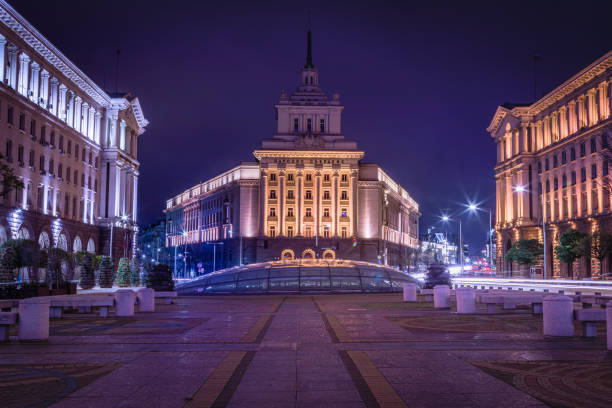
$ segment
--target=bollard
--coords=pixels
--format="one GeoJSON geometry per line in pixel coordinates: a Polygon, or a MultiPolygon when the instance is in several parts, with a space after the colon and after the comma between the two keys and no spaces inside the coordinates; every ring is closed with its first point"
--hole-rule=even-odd
{"type": "Polygon", "coordinates": [[[150,288],[140,288],[137,293],[139,308],[138,307],[139,312],[155,312],[155,293],[154,289],[150,288]]]}
{"type": "Polygon", "coordinates": [[[606,306],[606,314],[607,346],[607,350],[612,351],[612,301],[609,301],[606,306]]]}
{"type": "Polygon", "coordinates": [[[476,312],[476,308],[475,293],[472,288],[459,288],[456,292],[457,314],[472,314],[476,312]]]}
{"type": "Polygon", "coordinates": [[[405,283],[403,287],[403,301],[406,302],[416,302],[417,300],[417,295],[416,288],[417,290],[417,285],[413,283],[405,283]]]}
{"type": "Polygon", "coordinates": [[[573,311],[573,302],[571,297],[560,295],[552,295],[550,296],[546,296],[543,300],[543,334],[547,336],[570,337],[574,336],[573,311]]]}
{"type": "Polygon", "coordinates": [[[560,294],[564,294],[564,290],[558,290],[559,295],[560,294]]]}
{"type": "Polygon", "coordinates": [[[445,285],[436,285],[433,290],[434,294],[434,308],[438,309],[441,308],[450,308],[450,290],[449,286],[445,285]]]}
{"type": "Polygon", "coordinates": [[[519,291],[523,291],[523,288],[518,288],[519,291]]]}
{"type": "Polygon", "coordinates": [[[39,341],[48,340],[49,334],[49,315],[50,301],[48,297],[37,297],[20,300],[19,305],[19,340],[30,341],[39,341]]]}
{"type": "Polygon", "coordinates": [[[549,291],[549,289],[543,289],[543,292],[548,293],[549,291]]]}
{"type": "Polygon", "coordinates": [[[132,290],[128,289],[120,289],[115,292],[115,312],[116,316],[134,316],[134,310],[135,294],[132,290]]]}

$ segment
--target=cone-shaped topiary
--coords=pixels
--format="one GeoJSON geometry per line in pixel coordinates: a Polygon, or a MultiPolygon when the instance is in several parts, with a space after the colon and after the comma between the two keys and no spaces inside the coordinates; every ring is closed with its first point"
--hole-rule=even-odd
{"type": "Polygon", "coordinates": [[[140,285],[140,268],[138,260],[137,256],[136,258],[135,256],[130,263],[130,278],[131,286],[132,286],[136,287],[140,285]]]}
{"type": "Polygon", "coordinates": [[[147,287],[152,288],[157,291],[170,291],[174,290],[174,282],[172,278],[172,274],[171,270],[169,266],[164,264],[159,264],[154,266],[152,270],[148,272],[147,277],[147,287]]]}
{"type": "Polygon", "coordinates": [[[99,264],[99,286],[102,288],[112,288],[114,279],[113,268],[113,264],[109,256],[101,256],[99,264]]]}
{"type": "Polygon", "coordinates": [[[428,268],[428,270],[423,288],[430,289],[437,285],[447,285],[452,287],[452,283],[450,275],[445,264],[431,264],[428,268]]]}
{"type": "Polygon", "coordinates": [[[6,283],[13,282],[15,278],[14,270],[18,267],[18,261],[19,263],[18,255],[13,247],[7,245],[2,251],[0,258],[0,282],[6,283]]]}
{"type": "Polygon", "coordinates": [[[116,278],[116,284],[120,287],[130,287],[130,277],[129,258],[120,258],[116,278]]]}
{"type": "Polygon", "coordinates": [[[80,285],[82,289],[89,289],[93,288],[95,284],[94,265],[93,258],[93,254],[86,251],[79,251],[76,255],[78,262],[81,267],[80,280],[80,285]]]}

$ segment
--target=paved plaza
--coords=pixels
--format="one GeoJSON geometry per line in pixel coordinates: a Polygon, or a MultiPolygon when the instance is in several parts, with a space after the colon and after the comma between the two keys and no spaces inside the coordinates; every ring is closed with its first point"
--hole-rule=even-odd
{"type": "Polygon", "coordinates": [[[612,406],[612,355],[605,350],[605,326],[599,326],[597,338],[545,339],[542,335],[542,317],[525,308],[488,316],[483,308],[477,315],[456,315],[453,310],[436,311],[429,302],[403,303],[401,294],[179,297],[173,305],[158,305],[155,313],[137,313],[134,318],[102,317],[92,314],[66,313],[62,319],[52,319],[48,343],[19,343],[15,337],[0,346],[0,405],[5,408],[20,407],[320,407],[608,407],[612,406]]]}

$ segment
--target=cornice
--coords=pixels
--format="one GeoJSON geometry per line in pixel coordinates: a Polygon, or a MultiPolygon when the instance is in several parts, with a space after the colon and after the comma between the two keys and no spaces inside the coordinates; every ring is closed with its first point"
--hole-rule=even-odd
{"type": "Polygon", "coordinates": [[[301,158],[324,159],[335,159],[339,158],[346,159],[355,159],[359,160],[363,158],[365,152],[359,151],[345,151],[323,150],[312,151],[302,150],[255,150],[253,153],[255,157],[259,160],[263,158],[276,158],[280,157],[285,158],[301,158]]]}
{"type": "Polygon", "coordinates": [[[86,94],[100,105],[105,106],[109,104],[111,98],[78,68],[60,51],[53,45],[37,30],[18,13],[4,0],[0,0],[0,21],[10,29],[43,58],[82,90],[86,94]]]}

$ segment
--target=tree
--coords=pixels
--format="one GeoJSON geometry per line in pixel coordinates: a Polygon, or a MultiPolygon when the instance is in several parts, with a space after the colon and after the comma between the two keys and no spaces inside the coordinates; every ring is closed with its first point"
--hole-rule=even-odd
{"type": "Polygon", "coordinates": [[[23,239],[12,239],[5,242],[1,247],[6,248],[11,247],[16,255],[16,264],[15,269],[20,268],[28,268],[28,278],[33,281],[33,270],[36,270],[35,279],[37,283],[39,281],[38,270],[40,268],[45,268],[47,265],[47,253],[41,250],[38,243],[36,241],[23,239]]]}
{"type": "Polygon", "coordinates": [[[101,256],[99,264],[99,286],[102,288],[112,288],[114,280],[113,267],[113,262],[109,256],[101,256]]]}
{"type": "Polygon", "coordinates": [[[129,287],[131,282],[130,281],[130,277],[129,258],[120,258],[116,278],[116,282],[119,287],[129,287]]]}
{"type": "Polygon", "coordinates": [[[2,190],[0,194],[5,198],[13,189],[24,189],[24,184],[22,180],[14,174],[13,170],[4,160],[4,156],[0,154],[0,176],[2,179],[2,190]]]}
{"type": "Polygon", "coordinates": [[[12,246],[8,246],[3,248],[0,256],[0,282],[5,283],[9,283],[14,281],[15,277],[14,270],[19,267],[19,262],[18,255],[15,250],[12,246]]]}
{"type": "Polygon", "coordinates": [[[164,264],[159,264],[154,266],[152,270],[147,274],[147,280],[146,285],[148,288],[152,288],[157,291],[170,291],[174,290],[174,282],[172,278],[172,272],[169,266],[164,264]]]}
{"type": "Polygon", "coordinates": [[[138,257],[134,257],[130,263],[130,280],[131,286],[132,286],[136,287],[140,285],[140,266],[138,261],[138,257]]]}
{"type": "Polygon", "coordinates": [[[62,265],[70,256],[67,252],[61,249],[57,248],[51,248],[48,250],[47,269],[47,274],[46,278],[49,286],[59,288],[64,281],[64,278],[62,274],[62,265]]]}
{"type": "Polygon", "coordinates": [[[94,256],[92,253],[85,251],[80,251],[75,254],[76,261],[81,267],[80,281],[80,285],[82,289],[92,289],[95,285],[94,262],[94,256]]]}
{"type": "Polygon", "coordinates": [[[447,285],[452,287],[452,283],[451,278],[446,265],[442,264],[432,264],[428,266],[428,270],[424,284],[423,288],[429,289],[433,288],[437,285],[447,285]]]}
{"type": "Polygon", "coordinates": [[[598,230],[593,233],[590,244],[591,255],[599,261],[600,267],[600,273],[603,274],[602,267],[603,261],[608,255],[612,255],[612,233],[602,232],[598,230]]]}
{"type": "Polygon", "coordinates": [[[579,258],[588,254],[586,250],[585,240],[589,238],[587,235],[575,229],[571,228],[561,234],[559,239],[560,245],[555,247],[555,254],[558,260],[567,263],[568,267],[568,276],[573,276],[572,266],[573,262],[579,258]]]}
{"type": "Polygon", "coordinates": [[[513,244],[510,250],[506,253],[505,258],[507,262],[515,262],[520,265],[529,266],[534,266],[542,255],[543,257],[543,245],[535,239],[521,239],[513,244]]]}

